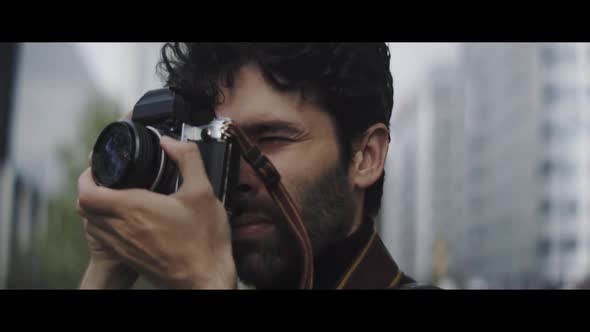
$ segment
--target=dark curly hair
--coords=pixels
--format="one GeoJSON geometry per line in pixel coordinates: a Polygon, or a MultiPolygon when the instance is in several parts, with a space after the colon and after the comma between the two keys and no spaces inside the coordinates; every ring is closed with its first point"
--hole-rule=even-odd
{"type": "MultiPolygon", "coordinates": [[[[384,123],[389,129],[389,122],[393,106],[393,86],[392,77],[389,69],[390,59],[389,49],[385,43],[166,43],[161,50],[161,59],[158,65],[158,71],[167,86],[190,92],[193,99],[201,107],[213,110],[216,104],[223,101],[220,85],[231,87],[237,70],[243,65],[251,63],[258,65],[268,82],[279,91],[299,91],[303,97],[315,103],[331,115],[337,127],[343,162],[347,165],[351,162],[353,140],[361,135],[374,123],[384,123]]],[[[376,216],[380,208],[384,179],[384,172],[377,182],[366,190],[364,208],[365,215],[372,218],[376,216]]]]}

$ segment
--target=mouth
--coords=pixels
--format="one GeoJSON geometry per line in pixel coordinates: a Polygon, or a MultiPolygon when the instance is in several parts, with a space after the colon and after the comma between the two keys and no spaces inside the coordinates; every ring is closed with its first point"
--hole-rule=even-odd
{"type": "Polygon", "coordinates": [[[269,234],[276,226],[273,222],[261,215],[255,214],[245,213],[247,214],[242,214],[232,219],[230,223],[233,237],[237,239],[243,239],[245,238],[252,239],[264,237],[264,236],[269,234]]]}

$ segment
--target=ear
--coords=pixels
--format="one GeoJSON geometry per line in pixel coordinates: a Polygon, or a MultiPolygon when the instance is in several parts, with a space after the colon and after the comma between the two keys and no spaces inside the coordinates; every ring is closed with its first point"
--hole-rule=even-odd
{"type": "Polygon", "coordinates": [[[377,181],[383,172],[384,165],[387,155],[389,140],[389,131],[384,123],[377,123],[365,130],[365,134],[354,144],[353,149],[354,156],[350,171],[350,177],[355,188],[361,189],[365,189],[369,187],[377,181]]]}

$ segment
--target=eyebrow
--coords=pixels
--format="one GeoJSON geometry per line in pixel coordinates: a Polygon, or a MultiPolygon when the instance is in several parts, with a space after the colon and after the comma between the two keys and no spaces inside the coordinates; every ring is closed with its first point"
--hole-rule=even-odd
{"type": "Polygon", "coordinates": [[[248,135],[257,136],[264,134],[278,133],[290,135],[296,135],[300,134],[304,132],[304,129],[293,123],[280,120],[270,120],[272,121],[258,122],[250,124],[240,125],[240,126],[248,135]]]}

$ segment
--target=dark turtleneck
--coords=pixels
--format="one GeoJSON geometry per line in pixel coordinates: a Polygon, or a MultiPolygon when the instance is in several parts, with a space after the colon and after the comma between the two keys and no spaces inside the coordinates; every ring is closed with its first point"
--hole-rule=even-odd
{"type": "MultiPolygon", "coordinates": [[[[413,279],[406,275],[400,270],[375,230],[373,221],[367,219],[361,225],[358,230],[346,238],[325,247],[319,255],[315,257],[314,268],[314,289],[390,289],[414,283],[413,279]]],[[[277,280],[277,287],[267,287],[284,289],[287,285],[296,285],[298,281],[295,277],[299,275],[296,271],[286,272],[287,279],[277,280]]]]}
{"type": "Polygon", "coordinates": [[[346,238],[327,247],[316,257],[314,264],[314,289],[334,289],[339,281],[368,242],[374,230],[374,223],[370,220],[366,220],[361,225],[358,230],[346,238]]]}

